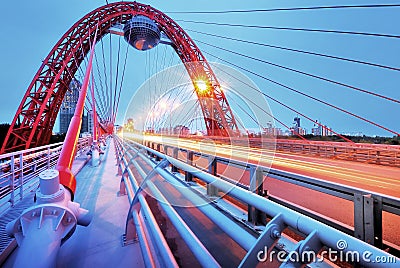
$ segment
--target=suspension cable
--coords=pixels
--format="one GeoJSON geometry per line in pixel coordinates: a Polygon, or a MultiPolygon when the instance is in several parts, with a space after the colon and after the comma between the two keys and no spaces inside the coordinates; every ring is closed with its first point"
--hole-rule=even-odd
{"type": "Polygon", "coordinates": [[[323,57],[344,61],[360,64],[372,66],[391,70],[396,71],[400,71],[400,68],[385,65],[363,61],[331,55],[313,52],[304,50],[296,49],[285,47],[273,45],[246,40],[236,38],[228,37],[220,35],[208,33],[203,32],[190,29],[185,29],[188,31],[204,35],[211,36],[223,39],[230,40],[243,43],[250,44],[267,47],[277,49],[294,52],[306,54],[323,57]]]}
{"type": "Polygon", "coordinates": [[[96,90],[97,96],[100,100],[101,106],[98,108],[100,108],[100,112],[102,116],[99,118],[102,118],[105,114],[105,103],[104,105],[105,99],[104,90],[102,77],[99,65],[98,57],[97,56],[97,52],[95,55],[95,60],[97,71],[98,76],[100,81],[100,89],[99,91],[96,85],[96,90]]]}
{"type": "MultiPolygon", "coordinates": [[[[314,120],[302,113],[298,111],[278,100],[261,91],[253,86],[231,75],[220,68],[216,66],[216,68],[220,69],[223,72],[230,76],[234,79],[248,86],[254,90],[258,92],[277,103],[294,112],[298,114],[307,119],[315,124],[317,124],[328,131],[331,131],[336,135],[340,137],[344,140],[351,143],[353,142],[340,134],[330,129],[318,122],[314,120]]],[[[256,74],[244,68],[219,58],[222,61],[232,65],[245,71],[247,71],[251,73],[252,74],[256,75],[256,74]]],[[[203,51],[204,53],[214,57],[218,58],[210,53],[203,51]]]]}
{"type": "Polygon", "coordinates": [[[128,55],[129,47],[129,41],[126,48],[124,63],[123,66],[122,76],[121,78],[119,90],[116,104],[116,108],[115,115],[113,119],[113,122],[115,122],[115,118],[118,111],[120,99],[122,89],[124,80],[126,67],[128,55]]]}
{"type": "Polygon", "coordinates": [[[326,33],[345,34],[354,35],[371,36],[375,37],[394,38],[400,38],[400,35],[387,34],[377,33],[362,32],[350,31],[332,30],[322,29],[297,28],[291,27],[266,26],[260,25],[250,25],[240,24],[222,23],[202,21],[185,20],[179,19],[181,20],[174,20],[180,22],[200,24],[211,25],[221,26],[238,27],[249,28],[264,29],[281,30],[296,31],[313,32],[326,33]]]}
{"type": "MultiPolygon", "coordinates": [[[[106,101],[106,105],[105,109],[107,114],[105,114],[105,117],[107,116],[109,109],[109,97],[110,99],[109,92],[109,88],[107,72],[106,64],[106,60],[105,56],[104,47],[103,38],[102,40],[101,38],[102,59],[103,57],[103,68],[105,80],[105,84],[106,90],[105,89],[106,101]]],[[[105,119],[107,118],[103,118],[105,119]]]]}
{"type": "Polygon", "coordinates": [[[116,106],[115,108],[117,97],[116,98],[118,86],[119,70],[120,60],[121,42],[121,38],[118,38],[118,44],[116,70],[115,78],[114,93],[113,101],[112,106],[111,120],[113,120],[115,117],[115,112],[116,106]]]}
{"type": "MultiPolygon", "coordinates": [[[[399,133],[381,125],[365,118],[353,113],[336,106],[319,99],[304,93],[293,88],[283,84],[270,79],[266,77],[233,63],[225,60],[210,53],[203,51],[205,53],[222,61],[238,68],[251,74],[259,77],[265,80],[297,93],[314,100],[324,104],[340,111],[364,121],[398,136],[400,136],[400,133],[399,133]]],[[[291,107],[285,105],[277,100],[274,99],[265,93],[261,91],[258,92],[260,92],[267,97],[296,112],[298,112],[292,109],[291,107]]],[[[311,121],[315,123],[315,121],[309,118],[311,121]]],[[[303,116],[307,119],[309,117],[303,116]]]]}
{"type": "Polygon", "coordinates": [[[239,13],[244,13],[265,12],[288,11],[295,11],[312,10],[335,9],[342,9],[365,8],[378,8],[399,7],[400,4],[369,4],[367,5],[346,5],[324,6],[302,7],[280,8],[261,9],[239,10],[234,10],[212,11],[171,11],[165,13],[178,14],[218,14],[239,13]]]}
{"type": "Polygon", "coordinates": [[[304,75],[321,80],[337,85],[352,89],[361,92],[372,95],[376,97],[377,97],[400,104],[400,101],[377,93],[360,88],[340,82],[316,75],[312,74],[288,67],[270,62],[257,58],[250,56],[237,52],[217,46],[199,40],[193,39],[194,40],[199,43],[205,44],[205,45],[209,46],[243,57],[260,62],[280,68],[304,75]]]}
{"type": "Polygon", "coordinates": [[[112,92],[113,88],[112,84],[113,82],[112,76],[113,78],[113,73],[112,56],[112,36],[113,35],[109,34],[109,65],[110,69],[109,71],[110,77],[109,81],[110,85],[109,89],[110,91],[109,107],[108,116],[108,120],[111,120],[112,107],[113,91],[112,92]]]}
{"type": "MultiPolygon", "coordinates": [[[[261,107],[252,100],[244,95],[239,95],[249,101],[258,108],[266,114],[273,118],[276,121],[286,128],[301,139],[308,142],[308,140],[301,135],[300,134],[299,132],[292,128],[291,128],[270,113],[265,110],[265,109],[261,107]]],[[[243,108],[240,104],[232,99],[230,99],[230,101],[234,101],[235,104],[245,113],[261,128],[263,128],[263,126],[254,118],[249,114],[247,110],[243,108]]]]}

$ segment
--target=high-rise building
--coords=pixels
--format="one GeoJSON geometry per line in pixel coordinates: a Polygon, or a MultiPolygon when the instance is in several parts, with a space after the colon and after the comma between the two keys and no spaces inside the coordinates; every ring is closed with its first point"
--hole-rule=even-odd
{"type": "Polygon", "coordinates": [[[291,129],[290,127],[291,135],[305,135],[307,134],[307,130],[306,129],[301,127],[300,122],[300,118],[296,116],[294,119],[293,126],[291,129]]]}
{"type": "Polygon", "coordinates": [[[332,136],[333,133],[331,129],[326,125],[322,126],[321,122],[316,121],[316,123],[312,129],[312,134],[315,136],[332,136]]]}
{"type": "MultiPolygon", "coordinates": [[[[77,80],[73,79],[69,85],[69,89],[66,93],[60,109],[60,133],[66,133],[68,129],[71,120],[74,114],[76,107],[77,102],[79,98],[79,92],[81,87],[81,83],[77,80]]],[[[88,120],[87,115],[83,115],[82,119],[81,132],[88,132],[88,120]]]]}
{"type": "Polygon", "coordinates": [[[263,132],[262,134],[266,136],[282,136],[284,134],[281,128],[277,128],[270,122],[269,121],[264,129],[263,127],[263,132]]]}
{"type": "Polygon", "coordinates": [[[89,110],[87,116],[88,120],[87,118],[88,124],[88,132],[92,133],[93,131],[93,110],[89,110]]]}
{"type": "Polygon", "coordinates": [[[301,127],[300,122],[300,118],[299,117],[295,117],[294,120],[294,128],[300,128],[301,127]]]}

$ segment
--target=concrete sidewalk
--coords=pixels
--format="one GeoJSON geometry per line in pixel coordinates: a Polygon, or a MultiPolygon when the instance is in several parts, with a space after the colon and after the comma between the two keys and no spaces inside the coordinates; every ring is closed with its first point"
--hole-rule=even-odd
{"type": "Polygon", "coordinates": [[[138,243],[128,245],[123,248],[121,237],[124,233],[125,229],[126,217],[130,206],[127,196],[118,196],[121,176],[118,176],[117,164],[114,143],[113,139],[110,139],[105,153],[101,158],[101,164],[97,167],[93,167],[89,164],[85,166],[77,176],[77,189],[75,195],[75,201],[81,204],[81,207],[87,209],[94,215],[91,224],[87,227],[78,226],[75,232],[72,236],[60,249],[57,267],[144,267],[140,247],[138,243]]]}

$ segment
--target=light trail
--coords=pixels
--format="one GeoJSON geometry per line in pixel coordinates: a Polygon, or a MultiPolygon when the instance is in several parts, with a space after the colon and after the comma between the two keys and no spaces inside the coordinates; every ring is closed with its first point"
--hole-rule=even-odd
{"type": "Polygon", "coordinates": [[[279,153],[275,153],[270,150],[258,148],[252,148],[244,146],[225,144],[221,144],[202,142],[163,136],[151,136],[147,135],[142,137],[146,140],[167,145],[174,146],[195,151],[241,161],[250,162],[270,167],[272,163],[273,168],[316,178],[359,188],[397,197],[400,197],[400,186],[398,182],[398,176],[399,172],[398,168],[387,167],[361,163],[356,163],[348,161],[325,159],[297,154],[279,153]]]}

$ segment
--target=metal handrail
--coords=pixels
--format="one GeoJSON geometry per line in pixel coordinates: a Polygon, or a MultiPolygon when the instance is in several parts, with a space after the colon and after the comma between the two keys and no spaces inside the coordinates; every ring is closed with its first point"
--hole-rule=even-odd
{"type": "MultiPolygon", "coordinates": [[[[14,206],[18,202],[24,198],[25,194],[38,186],[38,176],[40,172],[54,167],[59,157],[63,142],[52,144],[0,155],[0,214],[10,207],[14,206]]],[[[78,151],[89,146],[89,138],[80,138],[77,147],[77,151],[78,151]]]]}
{"type": "MultiPolygon", "coordinates": [[[[244,247],[248,252],[241,265],[245,267],[254,261],[250,260],[263,241],[276,242],[277,237],[272,240],[266,237],[265,231],[272,237],[276,230],[276,226],[275,222],[283,222],[285,226],[289,226],[298,231],[306,235],[306,239],[302,242],[298,243],[297,250],[302,251],[309,246],[315,247],[321,243],[331,248],[335,248],[342,252],[363,251],[371,252],[372,256],[384,256],[393,258],[395,257],[373,246],[315,220],[260,196],[250,191],[241,188],[218,177],[201,170],[173,157],[170,157],[158,151],[137,143],[132,142],[133,147],[137,148],[137,150],[143,150],[158,159],[166,159],[176,168],[190,173],[207,184],[211,184],[226,194],[254,207],[274,218],[266,227],[264,232],[251,249],[244,247]],[[347,248],[342,249],[337,247],[337,241],[345,240],[347,243],[347,248]]],[[[177,178],[162,167],[157,167],[155,163],[142,157],[143,161],[144,160],[155,169],[159,175],[168,180],[172,180],[177,178]]],[[[367,266],[378,265],[375,263],[369,263],[361,258],[361,264],[367,266]]],[[[320,246],[314,249],[317,253],[320,249],[320,246]]],[[[137,154],[143,156],[143,154],[138,152],[137,154]]],[[[136,169],[139,166],[135,165],[136,169]]],[[[397,263],[400,260],[396,259],[397,263]]]]}
{"type": "Polygon", "coordinates": [[[155,263],[160,262],[155,256],[151,254],[149,245],[156,245],[159,251],[164,265],[169,264],[168,267],[178,267],[171,251],[167,245],[167,243],[159,227],[155,222],[154,216],[145,198],[139,193],[139,185],[131,170],[129,168],[129,163],[124,156],[124,150],[121,143],[115,138],[115,144],[117,155],[119,169],[122,170],[125,175],[120,182],[124,184],[124,188],[121,187],[120,194],[127,194],[129,202],[131,205],[126,226],[126,231],[124,237],[124,243],[128,244],[132,240],[137,238],[132,236],[131,232],[135,232],[140,244],[144,261],[146,267],[152,267],[156,266],[155,263]],[[141,207],[138,209],[133,209],[137,202],[141,207]],[[154,242],[148,235],[149,234],[156,238],[154,242]],[[136,226],[135,230],[131,231],[132,225],[136,226]],[[147,218],[148,224],[143,224],[147,218]]]}
{"type": "MultiPolygon", "coordinates": [[[[349,234],[353,234],[365,241],[369,241],[380,248],[384,242],[382,238],[382,211],[398,215],[400,215],[400,199],[371,191],[341,184],[318,179],[289,172],[260,166],[264,176],[266,176],[320,192],[354,202],[354,215],[362,215],[362,217],[355,217],[354,229],[350,229],[349,226],[339,223],[328,218],[323,218],[319,215],[311,215],[316,219],[320,220],[349,234]],[[373,229],[370,231],[364,228],[364,223],[368,218],[372,218],[375,222],[368,224],[368,228],[373,229]],[[374,208],[365,208],[366,203],[370,202],[374,203],[374,208]]],[[[217,156],[213,156],[214,161],[218,163],[227,163],[246,170],[254,170],[257,166],[249,163],[217,156]]],[[[155,149],[160,152],[169,148],[183,152],[188,152],[201,157],[208,158],[208,155],[190,151],[184,148],[179,148],[169,145],[164,145],[154,142],[148,141],[144,143],[149,147],[155,149]]],[[[395,252],[399,252],[399,247],[386,242],[386,246],[395,252]]],[[[309,214],[308,212],[300,208],[296,208],[297,211],[309,214]]],[[[280,202],[282,204],[290,206],[288,203],[280,202]]],[[[237,185],[243,188],[244,185],[237,185]]],[[[232,182],[228,177],[228,181],[232,182]]],[[[277,201],[278,199],[271,197],[277,201]]]]}
{"type": "MultiPolygon", "coordinates": [[[[353,200],[355,194],[364,194],[362,195],[370,194],[374,196],[382,198],[385,206],[392,206],[397,212],[394,214],[400,215],[400,198],[397,198],[372,191],[366,190],[359,188],[338,183],[328,181],[312,177],[272,168],[260,166],[262,169],[263,173],[269,177],[280,180],[293,183],[310,189],[325,193],[348,200],[353,200]]],[[[213,158],[220,163],[227,163],[246,170],[259,166],[250,163],[213,155],[213,158]]],[[[184,148],[180,148],[169,145],[164,147],[179,149],[179,151],[186,152],[191,151],[184,148]]],[[[150,142],[148,148],[157,148],[157,143],[150,142]]],[[[196,156],[202,156],[206,158],[208,155],[203,153],[193,152],[196,156]]],[[[159,152],[154,149],[150,151],[159,152]]]]}

